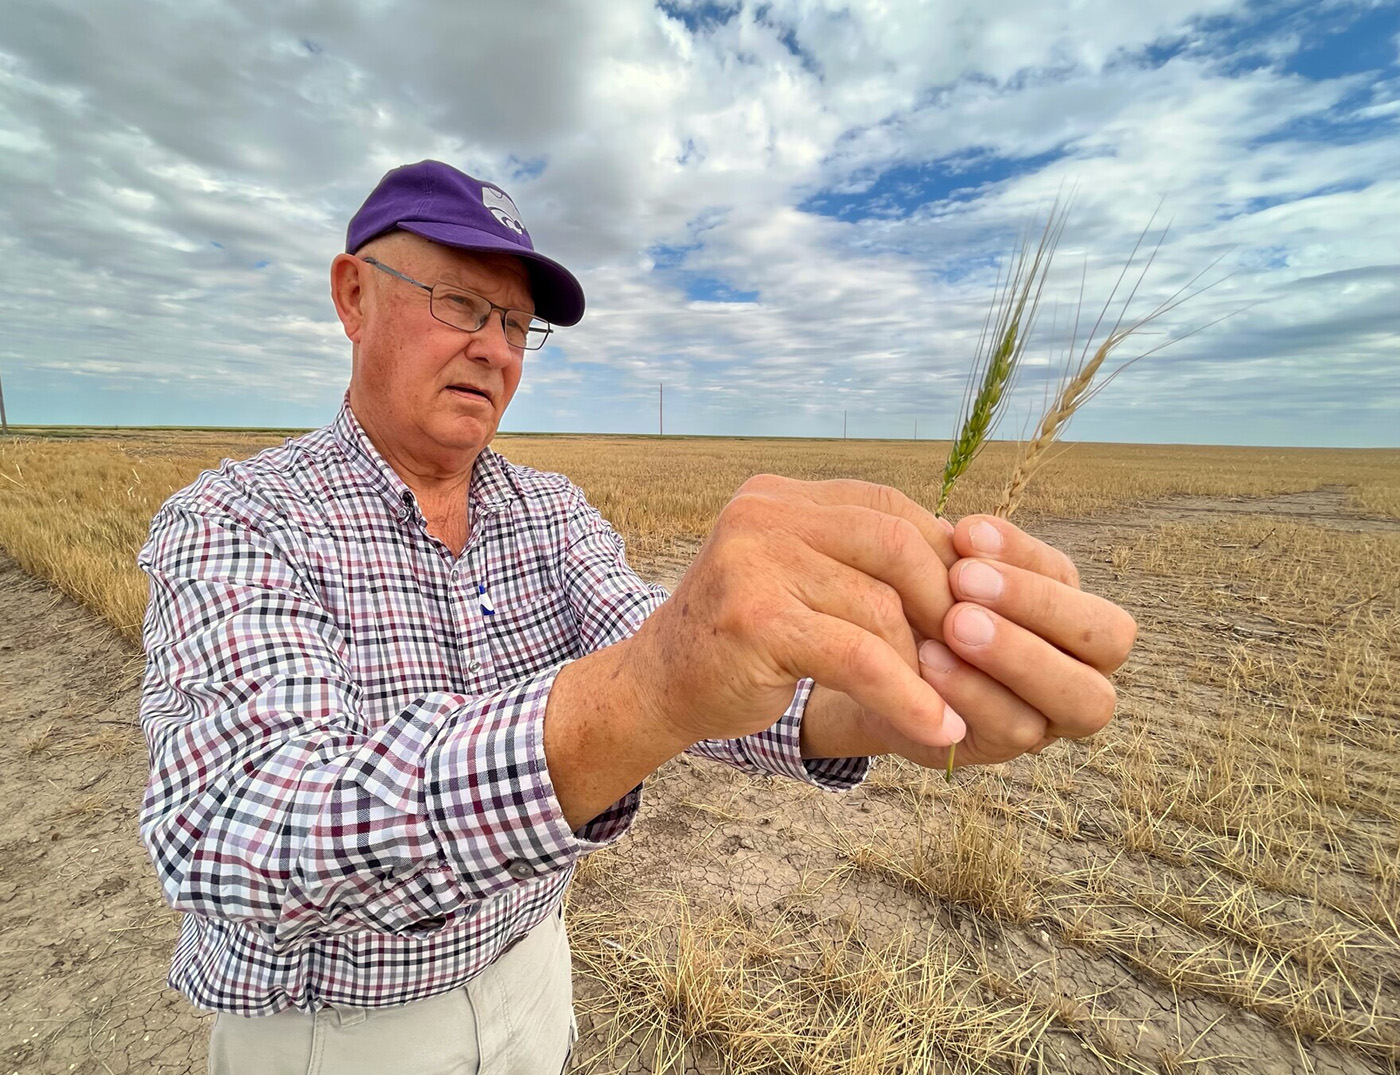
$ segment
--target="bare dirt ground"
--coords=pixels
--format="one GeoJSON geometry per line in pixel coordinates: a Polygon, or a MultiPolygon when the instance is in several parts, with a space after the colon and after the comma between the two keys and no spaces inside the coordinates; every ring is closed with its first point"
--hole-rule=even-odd
{"type": "MultiPolygon", "coordinates": [[[[134,828],[145,776],[145,750],[136,731],[139,655],[84,609],[23,573],[0,553],[0,1073],[203,1072],[208,1020],[163,985],[177,917],[164,906],[134,828]]],[[[682,757],[649,780],[647,803],[631,837],[584,868],[571,894],[570,915],[614,908],[666,920],[678,889],[696,903],[755,922],[783,915],[826,921],[834,911],[857,923],[868,947],[921,928],[960,937],[1018,982],[1039,975],[1044,992],[1087,999],[1082,1015],[1103,1020],[1127,1070],[1169,1071],[1160,1059],[1174,1048],[1183,1054],[1182,1072],[1394,1072],[1394,1063],[1295,1035],[1259,1015],[1207,992],[1180,993],[1120,957],[1065,943],[1034,922],[1024,929],[1003,926],[868,872],[852,874],[839,835],[908,826],[910,807],[900,787],[877,781],[841,797],[737,773],[682,757]]],[[[1109,519],[1046,523],[1033,529],[1076,558],[1087,588],[1111,596],[1139,617],[1140,642],[1120,676],[1120,693],[1134,702],[1119,719],[1152,724],[1156,700],[1179,696],[1182,654],[1209,658],[1253,623],[1223,623],[1217,613],[1182,606],[1164,580],[1116,578],[1112,550],[1152,527],[1182,519],[1267,515],[1342,530],[1397,526],[1397,522],[1361,518],[1346,509],[1343,489],[1326,489],[1260,501],[1186,499],[1109,519]]],[[[578,968],[575,980],[584,1034],[576,1056],[587,1071],[651,1071],[645,1042],[611,1042],[596,1006],[602,986],[578,968]]],[[[1119,1069],[1062,1026],[1050,1030],[1047,1070],[1086,1072],[1119,1069]]],[[[674,585],[695,550],[685,548],[640,568],[649,577],[674,585]]],[[[686,1065],[696,1073],[721,1071],[719,1058],[699,1048],[686,1065]]],[[[1086,770],[1075,794],[1111,794],[1086,770]]],[[[1390,1008],[1400,1007],[1400,985],[1392,967],[1385,987],[1390,1008]]],[[[1030,766],[1011,775],[1029,786],[1030,766]]]]}

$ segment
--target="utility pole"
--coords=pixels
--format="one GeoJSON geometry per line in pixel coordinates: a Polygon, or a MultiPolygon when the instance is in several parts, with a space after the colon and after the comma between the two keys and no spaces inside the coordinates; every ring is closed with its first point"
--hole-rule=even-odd
{"type": "Polygon", "coordinates": [[[664,382],[658,384],[658,408],[659,436],[664,436],[664,382]]]}
{"type": "Polygon", "coordinates": [[[8,425],[5,411],[3,395],[3,385],[0,383],[0,435],[9,435],[8,425]]]}
{"type": "Polygon", "coordinates": [[[847,411],[843,409],[843,440],[847,439],[847,411]]]}
{"type": "Polygon", "coordinates": [[[914,424],[914,440],[917,441],[918,439],[918,421],[916,417],[914,424]]]}

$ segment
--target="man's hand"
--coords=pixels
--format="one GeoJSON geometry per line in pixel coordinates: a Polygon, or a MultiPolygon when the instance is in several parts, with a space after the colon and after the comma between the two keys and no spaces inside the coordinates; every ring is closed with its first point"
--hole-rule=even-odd
{"type": "Polygon", "coordinates": [[[1080,591],[1078,571],[1068,557],[1002,519],[979,514],[959,520],[952,539],[960,558],[948,572],[956,602],[941,623],[942,643],[927,640],[920,648],[922,675],[966,722],[968,734],[956,753],[957,764],[1001,762],[1028,751],[1037,752],[1057,738],[1082,738],[1102,728],[1112,718],[1116,692],[1107,678],[1126,658],[1136,636],[1136,623],[1126,611],[1102,598],[1080,591]]]}
{"type": "Polygon", "coordinates": [[[700,739],[738,737],[768,728],[789,706],[797,680],[810,676],[824,689],[814,692],[803,720],[802,747],[805,758],[897,752],[925,766],[943,766],[949,744],[962,740],[956,759],[961,764],[997,762],[1040,748],[1057,737],[1080,737],[1099,730],[1112,714],[1115,693],[1105,677],[1124,660],[1137,630],[1130,616],[1109,602],[1079,591],[1077,572],[1067,557],[1002,520],[974,515],[953,528],[893,489],[855,481],[806,482],[763,476],[747,481],[725,510],[677,589],[632,638],[579,659],[558,672],[545,720],[545,748],[558,801],[575,830],[603,810],[664,761],[700,739]],[[978,567],[1002,580],[998,596],[977,586],[978,567]]]}
{"type": "Polygon", "coordinates": [[[943,748],[963,737],[963,725],[919,672],[918,639],[940,636],[953,602],[947,568],[957,560],[950,526],[893,489],[856,481],[804,482],[763,475],[746,482],[722,512],[710,536],[672,596],[628,643],[632,675],[645,684],[646,708],[661,731],[688,740],[737,737],[769,727],[790,704],[796,682],[805,676],[846,695],[903,741],[925,748],[943,748]]]}

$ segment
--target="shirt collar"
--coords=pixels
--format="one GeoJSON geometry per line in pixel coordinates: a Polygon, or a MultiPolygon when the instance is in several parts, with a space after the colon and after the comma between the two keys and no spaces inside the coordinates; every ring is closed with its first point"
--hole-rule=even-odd
{"type": "MultiPolygon", "coordinates": [[[[419,516],[415,496],[393,468],[384,460],[350,409],[348,392],[332,425],[333,435],[348,457],[369,483],[374,492],[396,513],[407,505],[419,516]]],[[[469,486],[468,497],[474,511],[494,511],[503,509],[520,497],[521,492],[508,461],[488,447],[482,450],[475,462],[469,486]]]]}

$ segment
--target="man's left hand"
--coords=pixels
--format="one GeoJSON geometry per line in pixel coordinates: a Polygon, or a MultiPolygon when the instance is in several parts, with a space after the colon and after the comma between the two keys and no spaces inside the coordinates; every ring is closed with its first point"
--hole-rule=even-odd
{"type": "MultiPolygon", "coordinates": [[[[1136,637],[1136,623],[1127,612],[1105,599],[1080,590],[1078,571],[1069,557],[1001,518],[974,514],[957,522],[953,543],[960,558],[948,572],[954,604],[942,622],[945,644],[929,640],[920,647],[920,674],[966,722],[967,736],[956,748],[957,765],[998,763],[1028,752],[1036,753],[1059,738],[1083,738],[1101,729],[1112,718],[1117,694],[1107,677],[1123,663],[1136,637]]],[[[926,766],[942,766],[947,748],[929,748],[908,740],[886,727],[867,727],[888,749],[926,766]]]]}

